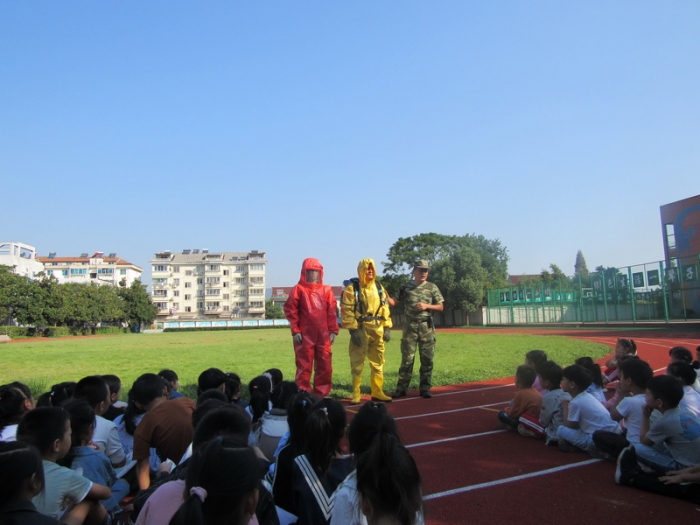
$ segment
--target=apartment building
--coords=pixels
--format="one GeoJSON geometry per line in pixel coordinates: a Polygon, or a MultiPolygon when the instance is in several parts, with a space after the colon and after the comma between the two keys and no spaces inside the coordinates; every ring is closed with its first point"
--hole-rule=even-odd
{"type": "Polygon", "coordinates": [[[123,279],[128,288],[136,280],[140,280],[143,271],[141,267],[118,257],[116,253],[111,253],[105,256],[103,252],[95,252],[94,254],[84,253],[76,257],[58,257],[54,251],[47,256],[40,256],[36,259],[42,263],[46,274],[54,276],[60,284],[69,283],[82,283],[87,284],[92,283],[103,285],[118,286],[123,279]]]}
{"type": "Polygon", "coordinates": [[[150,262],[152,266],[151,296],[153,302],[158,308],[158,320],[221,319],[252,318],[263,319],[265,314],[266,259],[265,253],[255,250],[248,252],[210,252],[206,249],[187,249],[178,254],[168,250],[156,254],[150,262]]]}

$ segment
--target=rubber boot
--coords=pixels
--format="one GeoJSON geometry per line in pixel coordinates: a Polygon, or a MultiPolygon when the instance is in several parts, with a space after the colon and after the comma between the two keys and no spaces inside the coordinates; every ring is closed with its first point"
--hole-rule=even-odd
{"type": "Polygon", "coordinates": [[[361,394],[360,389],[362,381],[362,376],[355,377],[354,375],[352,379],[353,387],[353,393],[351,401],[351,405],[358,405],[361,401],[361,394]]]}
{"type": "Polygon", "coordinates": [[[371,397],[373,401],[391,402],[392,398],[386,395],[383,391],[383,373],[377,373],[373,372],[370,377],[371,391],[371,397]]]}

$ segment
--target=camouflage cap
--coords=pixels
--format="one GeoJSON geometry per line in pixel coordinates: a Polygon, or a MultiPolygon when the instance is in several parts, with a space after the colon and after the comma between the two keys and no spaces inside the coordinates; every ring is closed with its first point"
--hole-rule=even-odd
{"type": "Polygon", "coordinates": [[[418,260],[414,262],[414,269],[418,268],[419,269],[424,269],[428,270],[430,269],[430,265],[428,261],[426,260],[418,260]]]}

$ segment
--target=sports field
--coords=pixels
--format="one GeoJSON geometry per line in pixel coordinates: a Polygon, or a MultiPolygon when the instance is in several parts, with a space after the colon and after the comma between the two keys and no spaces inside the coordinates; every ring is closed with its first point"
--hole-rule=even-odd
{"type": "MultiPolygon", "coordinates": [[[[183,393],[193,395],[197,377],[202,370],[213,366],[238,373],[244,384],[268,368],[280,368],[286,378],[293,379],[295,368],[291,339],[288,329],[260,329],[256,330],[139,334],[47,339],[24,339],[0,346],[3,365],[0,371],[0,384],[18,379],[30,385],[36,394],[44,392],[53,384],[63,381],[76,381],[86,375],[114,373],[123,380],[123,397],[135,378],[146,372],[157,372],[164,368],[174,369],[179,375],[183,393]]],[[[490,333],[486,330],[474,330],[469,333],[453,333],[438,331],[433,381],[435,386],[481,381],[514,375],[516,366],[523,363],[525,352],[540,348],[562,365],[571,364],[575,358],[588,355],[595,359],[609,353],[609,348],[596,342],[551,335],[512,333],[490,333]]],[[[350,397],[350,376],[348,350],[349,338],[347,331],[342,330],[333,347],[333,396],[350,397]]],[[[400,331],[392,331],[393,339],[387,344],[385,372],[385,390],[393,391],[400,361],[400,331]]],[[[369,393],[369,372],[367,368],[362,392],[369,393]]]]}

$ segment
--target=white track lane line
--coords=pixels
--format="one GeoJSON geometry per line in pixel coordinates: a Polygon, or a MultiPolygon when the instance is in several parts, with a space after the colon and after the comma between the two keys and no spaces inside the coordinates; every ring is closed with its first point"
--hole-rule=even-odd
{"type": "Polygon", "coordinates": [[[407,416],[398,417],[394,418],[395,421],[402,420],[429,417],[471,410],[484,408],[493,406],[502,405],[506,405],[509,401],[502,401],[496,403],[480,405],[479,406],[467,407],[456,409],[444,411],[422,414],[407,416]]]}
{"type": "MultiPolygon", "coordinates": [[[[509,384],[498,385],[480,388],[468,389],[451,392],[433,393],[433,397],[440,397],[459,394],[464,394],[474,392],[478,392],[513,386],[514,386],[514,383],[507,383],[509,384]]],[[[415,397],[408,397],[395,399],[391,402],[396,403],[411,401],[422,400],[421,396],[415,397]]]]}
{"type": "Polygon", "coordinates": [[[454,441],[479,437],[500,433],[509,432],[503,428],[499,430],[490,431],[474,434],[472,434],[437,440],[413,444],[405,446],[405,448],[412,448],[424,446],[444,443],[454,441]]]}
{"type": "Polygon", "coordinates": [[[565,465],[544,470],[521,475],[469,486],[459,488],[424,496],[424,501],[440,498],[467,492],[479,489],[491,487],[513,482],[541,476],[579,467],[588,465],[602,461],[602,459],[591,459],[586,461],[565,465]]]}

